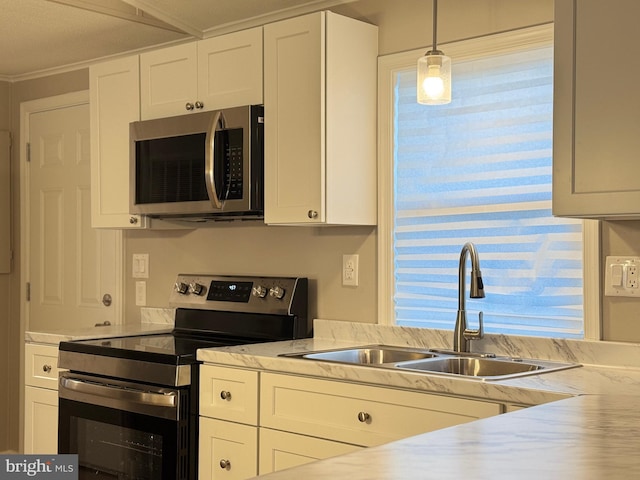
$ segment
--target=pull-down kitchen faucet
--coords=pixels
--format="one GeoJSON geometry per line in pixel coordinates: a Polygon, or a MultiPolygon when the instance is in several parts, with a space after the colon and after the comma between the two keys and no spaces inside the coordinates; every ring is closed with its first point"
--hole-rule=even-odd
{"type": "Polygon", "coordinates": [[[458,353],[469,352],[469,341],[475,339],[479,339],[483,338],[483,315],[481,311],[479,314],[479,326],[478,330],[472,330],[467,328],[467,323],[465,307],[465,290],[466,262],[467,254],[469,254],[471,261],[471,275],[470,298],[484,298],[484,288],[481,273],[479,266],[479,257],[476,249],[473,243],[468,242],[463,245],[460,256],[458,278],[458,308],[453,341],[453,350],[458,353]]]}

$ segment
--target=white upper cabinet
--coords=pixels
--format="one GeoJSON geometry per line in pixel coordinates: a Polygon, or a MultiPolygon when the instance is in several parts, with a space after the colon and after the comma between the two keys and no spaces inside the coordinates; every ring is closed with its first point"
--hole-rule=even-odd
{"type": "Polygon", "coordinates": [[[637,91],[640,80],[640,57],[634,52],[640,39],[637,19],[640,14],[640,3],[635,0],[555,0],[554,126],[553,215],[592,218],[640,218],[640,162],[637,157],[640,150],[640,96],[637,91]]]}
{"type": "Polygon", "coordinates": [[[217,109],[248,105],[259,105],[263,103],[263,27],[258,27],[251,29],[212,38],[198,42],[198,97],[204,104],[204,108],[217,109]]]}
{"type": "Polygon", "coordinates": [[[329,12],[320,12],[271,24],[264,26],[265,177],[265,222],[270,224],[353,225],[376,225],[376,106],[377,64],[377,27],[329,12]]]}
{"type": "Polygon", "coordinates": [[[92,226],[106,228],[146,228],[145,218],[138,215],[129,215],[129,123],[139,120],[139,72],[138,55],[94,65],[90,67],[91,192],[92,226]]]}
{"type": "Polygon", "coordinates": [[[262,27],[256,28],[195,42],[162,49],[146,53],[140,55],[141,119],[159,118],[243,105],[262,104],[263,94],[262,27]]]}

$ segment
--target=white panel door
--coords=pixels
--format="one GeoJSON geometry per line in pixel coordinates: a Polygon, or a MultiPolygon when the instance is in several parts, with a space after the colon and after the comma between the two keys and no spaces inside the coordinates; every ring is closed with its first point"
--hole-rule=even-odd
{"type": "Polygon", "coordinates": [[[89,130],[89,104],[76,105],[32,112],[28,117],[28,140],[30,147],[28,170],[28,276],[27,280],[30,284],[28,329],[86,327],[106,321],[117,323],[120,300],[116,294],[117,277],[120,271],[119,260],[120,240],[118,231],[91,229],[89,130]],[[112,303],[104,300],[109,295],[112,303]]]}

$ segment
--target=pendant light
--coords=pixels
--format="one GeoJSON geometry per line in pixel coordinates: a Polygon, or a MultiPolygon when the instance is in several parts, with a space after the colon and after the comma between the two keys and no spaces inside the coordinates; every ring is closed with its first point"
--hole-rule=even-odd
{"type": "Polygon", "coordinates": [[[437,49],[437,0],[433,0],[433,46],[425,55],[418,60],[417,69],[417,100],[419,104],[432,105],[446,104],[451,102],[451,59],[441,51],[437,49]]]}

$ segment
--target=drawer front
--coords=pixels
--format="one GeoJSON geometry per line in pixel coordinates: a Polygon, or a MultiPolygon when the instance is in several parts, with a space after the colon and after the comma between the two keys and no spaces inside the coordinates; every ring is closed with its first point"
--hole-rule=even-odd
{"type": "Polygon", "coordinates": [[[253,425],[257,425],[258,415],[258,372],[202,364],[200,372],[200,401],[199,414],[203,416],[253,425]]]}
{"type": "Polygon", "coordinates": [[[260,428],[259,439],[259,474],[262,475],[276,471],[290,468],[317,460],[336,456],[352,452],[363,448],[358,446],[327,440],[264,428],[260,428]]]}
{"type": "Polygon", "coordinates": [[[256,427],[202,417],[200,417],[199,442],[199,480],[213,480],[218,479],[237,480],[255,477],[257,473],[258,428],[256,427]]]}
{"type": "Polygon", "coordinates": [[[58,358],[58,346],[26,343],[25,346],[25,384],[38,387],[57,390],[58,386],[58,374],[61,370],[57,368],[58,358]]]}
{"type": "Polygon", "coordinates": [[[501,404],[386,388],[351,384],[333,381],[266,373],[261,378],[260,426],[309,435],[364,446],[373,446],[414,435],[500,414],[502,409],[501,404]]]}

